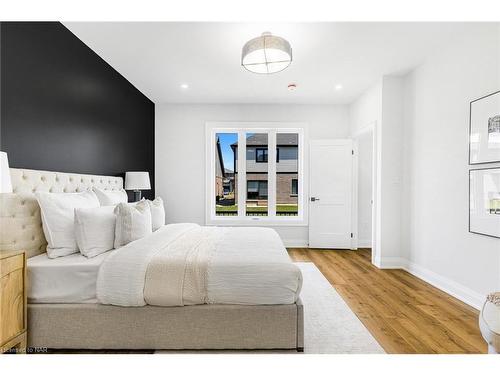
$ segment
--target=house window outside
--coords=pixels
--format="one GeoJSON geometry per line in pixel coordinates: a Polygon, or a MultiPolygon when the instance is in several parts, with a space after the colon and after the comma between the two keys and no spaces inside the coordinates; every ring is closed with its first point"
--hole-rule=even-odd
{"type": "Polygon", "coordinates": [[[266,148],[258,148],[255,150],[255,154],[256,156],[255,161],[258,163],[267,163],[268,161],[268,149],[266,148]]]}
{"type": "Polygon", "coordinates": [[[267,201],[268,195],[268,182],[266,181],[247,181],[247,199],[266,199],[267,201]]]}
{"type": "Polygon", "coordinates": [[[241,222],[255,223],[255,220],[272,221],[296,222],[301,225],[305,222],[302,206],[303,192],[301,183],[303,162],[302,155],[303,129],[275,128],[241,128],[220,129],[215,127],[207,135],[207,140],[212,139],[213,156],[210,162],[215,171],[210,179],[215,189],[206,192],[216,196],[207,211],[207,223],[237,225],[241,222]],[[268,153],[269,148],[277,150],[274,156],[268,153]]]}
{"type": "MultiPolygon", "coordinates": [[[[267,163],[268,161],[268,149],[266,148],[260,148],[256,149],[256,162],[259,163],[267,163]]],[[[279,152],[279,148],[277,148],[276,151],[276,163],[279,163],[279,157],[280,153],[279,152]]]]}
{"type": "Polygon", "coordinates": [[[298,193],[298,180],[296,179],[292,179],[291,191],[291,195],[292,195],[296,196],[298,193]]]}

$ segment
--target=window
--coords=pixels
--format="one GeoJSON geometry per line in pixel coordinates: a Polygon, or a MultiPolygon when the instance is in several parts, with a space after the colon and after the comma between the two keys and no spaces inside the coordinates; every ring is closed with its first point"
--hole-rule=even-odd
{"type": "Polygon", "coordinates": [[[256,159],[255,159],[257,163],[267,163],[268,161],[268,149],[266,148],[257,148],[256,151],[256,159]]]}
{"type": "Polygon", "coordinates": [[[302,184],[305,164],[304,129],[299,127],[276,126],[280,123],[207,123],[207,166],[211,171],[207,176],[207,224],[228,225],[263,224],[282,225],[303,225],[307,224],[307,213],[304,207],[305,186],[302,184]],[[269,149],[277,151],[269,154],[269,149]]]}
{"type": "Polygon", "coordinates": [[[281,155],[281,162],[276,168],[277,175],[276,192],[276,216],[290,216],[297,217],[299,214],[298,184],[299,160],[299,137],[297,133],[280,133],[276,135],[277,148],[281,155]]]}
{"type": "MultiPolygon", "coordinates": [[[[246,179],[247,183],[245,207],[246,216],[268,216],[268,189],[269,167],[268,158],[269,134],[266,132],[257,132],[249,131],[245,133],[246,153],[246,179]]],[[[239,148],[239,144],[235,147],[239,148]]]]}
{"type": "Polygon", "coordinates": [[[298,193],[298,180],[296,179],[292,179],[291,190],[291,195],[297,195],[298,193]]]}
{"type": "MultiPolygon", "coordinates": [[[[268,161],[268,149],[258,148],[256,150],[256,162],[261,163],[267,163],[268,161]]],[[[277,164],[279,161],[279,148],[277,148],[276,159],[277,164]]]]}
{"type": "Polygon", "coordinates": [[[236,162],[235,154],[232,148],[234,144],[237,144],[238,138],[238,133],[216,133],[214,139],[215,145],[214,160],[215,216],[238,216],[238,205],[235,196],[235,186],[234,173],[236,162]]]}
{"type": "Polygon", "coordinates": [[[267,199],[268,195],[267,185],[267,181],[247,181],[247,199],[267,199]]]}

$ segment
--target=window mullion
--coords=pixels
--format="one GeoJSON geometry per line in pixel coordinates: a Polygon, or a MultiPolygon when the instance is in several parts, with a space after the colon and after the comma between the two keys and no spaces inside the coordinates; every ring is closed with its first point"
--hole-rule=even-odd
{"type": "Polygon", "coordinates": [[[276,130],[269,130],[268,135],[268,199],[268,216],[271,220],[276,218],[276,153],[276,130]]]}
{"type": "Polygon", "coordinates": [[[237,163],[238,173],[238,190],[237,194],[238,212],[238,218],[243,220],[246,216],[246,208],[245,210],[246,202],[246,190],[247,192],[246,183],[246,135],[244,130],[238,130],[238,159],[237,163]]]}
{"type": "Polygon", "coordinates": [[[297,172],[298,180],[298,187],[297,185],[298,193],[297,201],[298,203],[298,216],[303,219],[303,214],[305,209],[306,201],[304,197],[304,186],[306,182],[304,180],[304,138],[303,131],[298,131],[298,145],[297,162],[298,168],[297,172]]]}

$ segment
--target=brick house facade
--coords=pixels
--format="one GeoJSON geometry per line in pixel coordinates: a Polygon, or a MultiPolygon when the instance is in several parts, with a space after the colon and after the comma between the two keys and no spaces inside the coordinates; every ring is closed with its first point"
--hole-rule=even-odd
{"type": "MultiPolygon", "coordinates": [[[[276,167],[277,172],[276,179],[276,200],[277,204],[298,204],[298,134],[277,134],[276,167]]],[[[247,171],[246,175],[247,183],[246,200],[257,205],[267,205],[268,191],[268,165],[267,160],[268,146],[267,134],[254,134],[247,137],[246,166],[247,171]]],[[[235,174],[235,197],[237,202],[238,190],[237,151],[237,142],[231,145],[235,156],[235,162],[234,166],[235,174]]]]}

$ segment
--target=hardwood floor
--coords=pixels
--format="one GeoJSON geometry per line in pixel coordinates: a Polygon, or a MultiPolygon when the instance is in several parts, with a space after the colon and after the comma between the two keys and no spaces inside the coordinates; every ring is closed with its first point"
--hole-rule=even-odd
{"type": "Polygon", "coordinates": [[[410,274],[402,270],[381,270],[371,264],[371,253],[369,249],[361,249],[356,251],[338,250],[288,249],[290,255],[294,261],[313,262],[334,287],[387,353],[487,353],[487,347],[479,332],[478,323],[478,311],[410,274]]]}

